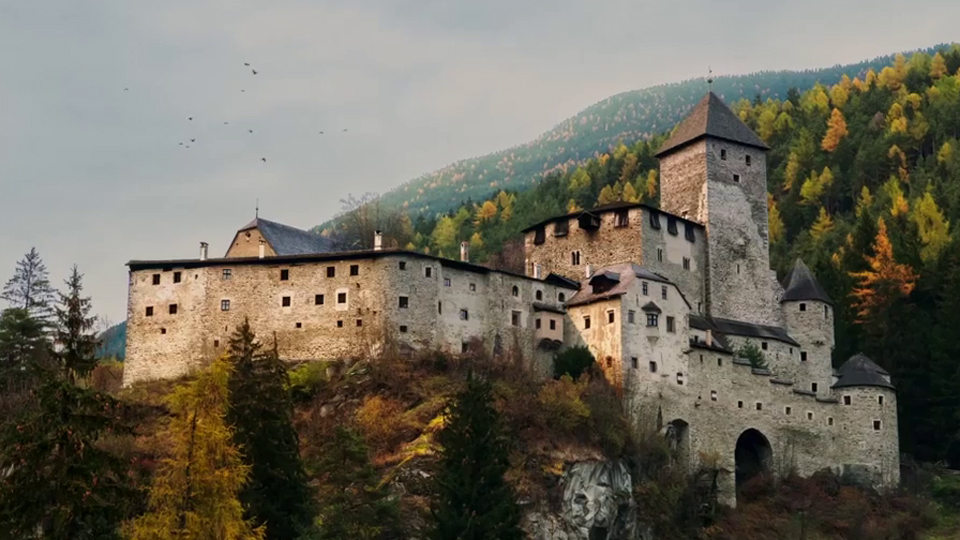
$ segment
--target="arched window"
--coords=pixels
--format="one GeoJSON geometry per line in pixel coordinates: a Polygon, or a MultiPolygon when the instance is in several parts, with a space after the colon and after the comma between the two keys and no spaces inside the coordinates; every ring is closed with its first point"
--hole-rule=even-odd
{"type": "Polygon", "coordinates": [[[535,294],[536,300],[541,301],[543,298],[543,293],[541,290],[537,290],[535,294]]]}
{"type": "Polygon", "coordinates": [[[558,301],[561,302],[565,302],[565,294],[562,292],[561,291],[558,295],[558,301]]]}
{"type": "Polygon", "coordinates": [[[519,289],[516,285],[512,287],[512,296],[517,297],[519,296],[519,289]]]}

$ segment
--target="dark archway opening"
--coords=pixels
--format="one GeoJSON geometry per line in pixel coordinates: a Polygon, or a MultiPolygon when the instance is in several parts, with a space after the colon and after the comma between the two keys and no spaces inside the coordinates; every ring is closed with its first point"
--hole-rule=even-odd
{"type": "Polygon", "coordinates": [[[756,429],[748,429],[741,434],[737,441],[735,452],[736,482],[736,487],[738,494],[745,483],[756,476],[770,471],[772,462],[772,452],[770,444],[766,437],[756,429]]]}

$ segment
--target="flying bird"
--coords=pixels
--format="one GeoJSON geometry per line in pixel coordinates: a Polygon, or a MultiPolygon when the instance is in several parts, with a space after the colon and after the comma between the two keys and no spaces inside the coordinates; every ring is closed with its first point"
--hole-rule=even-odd
{"type": "Polygon", "coordinates": [[[324,131],[320,131],[319,134],[322,134],[320,135],[324,134],[324,131]]]}
{"type": "Polygon", "coordinates": [[[128,88],[124,88],[124,91],[128,91],[130,89],[128,88]]]}
{"type": "Polygon", "coordinates": [[[344,132],[345,132],[349,131],[346,129],[341,130],[344,132]]]}
{"type": "Polygon", "coordinates": [[[254,69],[252,69],[252,74],[255,75],[259,73],[254,69]]]}
{"type": "Polygon", "coordinates": [[[245,90],[243,89],[241,89],[241,92],[245,92],[245,90]]]}
{"type": "Polygon", "coordinates": [[[179,145],[183,146],[184,143],[182,142],[180,142],[179,145]]]}
{"type": "Polygon", "coordinates": [[[196,139],[190,139],[190,142],[195,142],[196,139]]]}
{"type": "Polygon", "coordinates": [[[244,66],[250,66],[250,64],[246,62],[244,62],[244,66]]]}
{"type": "Polygon", "coordinates": [[[191,121],[193,120],[193,117],[188,117],[188,120],[191,121]]]}
{"type": "Polygon", "coordinates": [[[251,128],[249,131],[248,129],[249,133],[251,133],[252,135],[253,131],[251,128]]]}
{"type": "Polygon", "coordinates": [[[228,121],[227,123],[225,120],[224,125],[228,125],[228,121]]]}
{"type": "Polygon", "coordinates": [[[267,161],[265,157],[263,158],[261,158],[262,163],[263,162],[266,162],[267,161]]]}

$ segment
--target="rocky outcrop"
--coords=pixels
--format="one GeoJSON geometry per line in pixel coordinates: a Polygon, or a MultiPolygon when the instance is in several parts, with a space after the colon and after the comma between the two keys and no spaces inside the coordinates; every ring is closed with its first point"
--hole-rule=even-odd
{"type": "Polygon", "coordinates": [[[525,516],[524,525],[531,539],[536,540],[652,540],[652,536],[640,520],[632,493],[631,475],[623,462],[585,461],[575,463],[567,469],[558,488],[562,490],[558,508],[533,510],[525,516]]]}

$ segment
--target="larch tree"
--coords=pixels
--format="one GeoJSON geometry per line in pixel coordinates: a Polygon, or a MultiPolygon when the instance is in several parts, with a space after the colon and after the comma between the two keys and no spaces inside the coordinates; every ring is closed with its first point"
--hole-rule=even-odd
{"type": "Polygon", "coordinates": [[[776,243],[784,238],[785,227],[777,204],[772,195],[768,194],[768,219],[769,237],[770,243],[776,243]]]}
{"type": "Polygon", "coordinates": [[[90,298],[82,296],[82,276],[74,264],[70,275],[65,282],[67,288],[65,293],[60,292],[60,303],[55,307],[57,322],[54,337],[58,355],[68,381],[74,382],[79,378],[84,378],[93,370],[97,362],[96,354],[100,343],[95,331],[97,317],[91,314],[92,307],[90,298]]]}
{"type": "Polygon", "coordinates": [[[601,190],[597,201],[597,205],[600,206],[612,203],[617,201],[618,199],[613,189],[610,185],[605,185],[601,190]]]}
{"type": "Polygon", "coordinates": [[[0,298],[8,302],[11,307],[25,309],[30,317],[45,325],[51,322],[53,315],[53,306],[56,297],[54,289],[50,286],[48,272],[36,248],[32,248],[17,264],[14,275],[5,285],[2,292],[0,298]]]}
{"type": "Polygon", "coordinates": [[[251,328],[248,320],[244,320],[230,338],[228,360],[232,366],[229,377],[229,405],[226,419],[233,431],[233,441],[240,450],[244,464],[249,467],[250,475],[240,492],[240,500],[244,508],[246,517],[258,526],[264,526],[267,540],[294,540],[309,526],[313,515],[311,493],[299,454],[299,439],[292,420],[293,405],[289,390],[289,379],[285,364],[279,358],[275,347],[265,352],[251,328]]]}
{"type": "Polygon", "coordinates": [[[634,203],[639,202],[639,196],[636,191],[632,183],[624,183],[622,194],[622,201],[627,202],[634,203]]]}
{"type": "Polygon", "coordinates": [[[930,75],[933,79],[938,79],[946,75],[948,71],[944,57],[943,57],[938,50],[933,57],[931,62],[930,75]]]}
{"type": "Polygon", "coordinates": [[[498,212],[497,205],[491,200],[486,200],[480,207],[477,212],[476,221],[477,224],[481,224],[489,221],[495,218],[498,212]]]}
{"type": "Polygon", "coordinates": [[[169,540],[173,538],[196,540],[263,540],[264,531],[243,518],[243,510],[238,496],[249,476],[249,467],[243,464],[240,452],[234,444],[232,431],[225,421],[228,404],[228,384],[230,366],[225,360],[217,360],[201,373],[196,380],[175,390],[168,400],[171,411],[175,416],[167,428],[167,435],[173,442],[172,454],[160,463],[151,483],[147,512],[132,523],[132,540],[169,540]]]}
{"type": "Polygon", "coordinates": [[[833,229],[833,221],[830,215],[826,211],[824,207],[821,207],[819,211],[818,217],[811,227],[810,235],[816,240],[819,241],[828,233],[833,229]]]}
{"type": "Polygon", "coordinates": [[[877,233],[873,246],[873,254],[865,256],[867,270],[850,273],[857,283],[852,292],[853,302],[858,323],[862,325],[872,325],[877,332],[882,332],[884,324],[882,315],[899,299],[910,294],[914,288],[918,277],[908,265],[897,262],[894,256],[893,249],[884,220],[880,218],[877,222],[877,233]]]}
{"type": "Polygon", "coordinates": [[[832,152],[836,150],[842,139],[848,135],[848,128],[842,113],[838,108],[834,108],[827,122],[828,128],[821,143],[821,148],[828,152],[832,152]]]}

